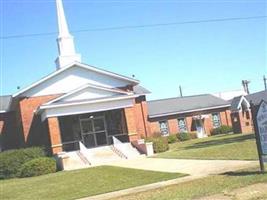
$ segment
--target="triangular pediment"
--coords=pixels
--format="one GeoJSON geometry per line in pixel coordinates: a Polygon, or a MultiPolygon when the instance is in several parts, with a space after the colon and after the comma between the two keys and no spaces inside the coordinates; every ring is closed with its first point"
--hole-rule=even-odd
{"type": "Polygon", "coordinates": [[[111,88],[115,88],[124,87],[128,85],[137,85],[140,81],[117,74],[104,70],[84,64],[77,62],[58,70],[51,74],[38,81],[26,88],[13,95],[14,97],[19,96],[24,96],[28,97],[37,96],[41,96],[57,94],[66,94],[86,84],[98,85],[104,87],[111,88]]]}
{"type": "Polygon", "coordinates": [[[114,97],[132,95],[133,93],[126,92],[118,89],[116,89],[106,88],[101,86],[87,84],[85,85],[55,99],[45,104],[48,105],[53,103],[68,102],[74,102],[86,100],[92,100],[99,99],[110,98],[114,97]]]}

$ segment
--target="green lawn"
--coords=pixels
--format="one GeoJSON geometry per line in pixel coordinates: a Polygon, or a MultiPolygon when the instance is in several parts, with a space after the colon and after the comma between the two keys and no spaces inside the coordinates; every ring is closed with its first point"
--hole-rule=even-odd
{"type": "MultiPolygon", "coordinates": [[[[238,188],[244,187],[256,183],[267,182],[267,174],[261,174],[254,169],[249,170],[245,170],[237,172],[231,172],[220,175],[215,175],[200,179],[195,180],[166,187],[126,196],[120,198],[116,198],[116,200],[188,200],[220,193],[227,193],[232,190],[238,188]]],[[[267,195],[267,190],[266,193],[262,199],[267,195]]]]}
{"type": "Polygon", "coordinates": [[[197,139],[192,140],[183,142],[178,142],[170,145],[170,150],[166,152],[155,155],[155,157],[166,158],[199,159],[203,159],[238,160],[254,160],[258,159],[258,158],[254,134],[229,134],[227,135],[222,135],[212,136],[207,138],[197,139]]]}
{"type": "Polygon", "coordinates": [[[9,200],[26,200],[28,199],[33,200],[37,199],[42,200],[54,199],[58,200],[63,199],[65,200],[70,199],[75,199],[99,194],[133,187],[176,178],[183,176],[183,174],[175,173],[167,173],[148,171],[106,166],[97,167],[66,172],[59,172],[52,174],[36,177],[19,179],[1,180],[0,183],[0,193],[1,199],[9,200]]]}

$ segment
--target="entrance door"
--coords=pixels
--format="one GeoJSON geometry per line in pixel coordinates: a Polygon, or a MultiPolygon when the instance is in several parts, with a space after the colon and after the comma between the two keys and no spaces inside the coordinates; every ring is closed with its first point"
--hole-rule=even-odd
{"type": "Polygon", "coordinates": [[[205,137],[205,132],[203,126],[202,119],[196,119],[195,122],[197,132],[197,136],[198,138],[202,138],[205,137]]]}
{"type": "Polygon", "coordinates": [[[99,146],[106,145],[107,143],[107,135],[105,122],[105,118],[103,117],[98,117],[94,118],[80,119],[80,123],[81,129],[82,140],[84,144],[87,148],[91,148],[99,146]]]}

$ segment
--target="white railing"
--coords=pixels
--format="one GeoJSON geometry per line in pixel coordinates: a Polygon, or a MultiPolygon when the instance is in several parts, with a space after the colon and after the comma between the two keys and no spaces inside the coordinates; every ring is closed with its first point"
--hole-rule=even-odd
{"type": "Polygon", "coordinates": [[[90,160],[89,162],[90,155],[88,150],[84,145],[83,143],[79,141],[79,145],[80,149],[77,154],[83,161],[90,165],[91,165],[90,160]]]}
{"type": "Polygon", "coordinates": [[[124,152],[124,147],[123,149],[124,143],[122,142],[114,136],[112,136],[113,144],[113,151],[116,153],[121,157],[128,159],[128,157],[124,152]]]}

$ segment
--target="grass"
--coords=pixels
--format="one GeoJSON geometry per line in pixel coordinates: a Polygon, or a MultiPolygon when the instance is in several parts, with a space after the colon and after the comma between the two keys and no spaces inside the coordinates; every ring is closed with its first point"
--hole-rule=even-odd
{"type": "MultiPolygon", "coordinates": [[[[256,183],[267,182],[267,174],[261,174],[254,169],[246,170],[235,172],[231,172],[219,175],[215,175],[204,178],[199,179],[188,182],[178,184],[162,188],[139,193],[126,196],[120,198],[116,198],[116,200],[171,200],[169,199],[176,200],[188,200],[220,193],[230,192],[231,190],[243,187],[256,183]]],[[[266,193],[267,196],[267,190],[266,193]]]]}
{"type": "Polygon", "coordinates": [[[70,199],[75,199],[109,192],[128,188],[152,183],[176,178],[184,176],[184,174],[174,173],[167,173],[148,171],[116,167],[106,166],[97,167],[66,172],[59,172],[52,174],[37,177],[5,180],[0,181],[1,199],[9,200],[25,200],[29,199],[31,200],[35,199],[42,200],[54,199],[58,200],[63,199],[65,200],[70,199]]]}
{"type": "Polygon", "coordinates": [[[155,157],[165,158],[184,159],[206,159],[229,160],[254,160],[258,159],[257,150],[255,140],[255,134],[228,134],[226,135],[221,135],[213,136],[206,138],[199,139],[195,139],[188,141],[182,142],[178,142],[170,145],[170,150],[166,152],[155,155],[155,157]]]}

